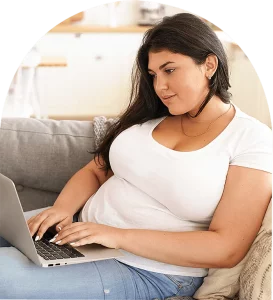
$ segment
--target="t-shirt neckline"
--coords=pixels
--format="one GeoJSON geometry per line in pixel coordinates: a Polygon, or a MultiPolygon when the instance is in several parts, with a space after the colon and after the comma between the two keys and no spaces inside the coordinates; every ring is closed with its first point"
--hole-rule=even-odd
{"type": "Polygon", "coordinates": [[[204,151],[211,147],[219,140],[225,136],[233,125],[237,116],[240,114],[240,110],[231,100],[230,103],[234,106],[235,110],[235,113],[233,118],[223,131],[213,140],[210,143],[203,147],[199,149],[191,151],[179,151],[168,148],[158,142],[153,138],[152,133],[156,126],[162,122],[167,116],[165,116],[156,121],[153,125],[149,132],[149,137],[154,144],[155,146],[175,155],[192,154],[198,153],[202,151],[204,151]]]}

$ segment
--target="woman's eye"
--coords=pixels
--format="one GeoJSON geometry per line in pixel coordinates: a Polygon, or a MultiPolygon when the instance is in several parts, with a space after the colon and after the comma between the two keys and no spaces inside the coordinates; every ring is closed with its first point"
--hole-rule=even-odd
{"type": "MultiPolygon", "coordinates": [[[[175,69],[167,69],[164,71],[168,74],[171,74],[175,69]]],[[[149,74],[152,78],[152,79],[156,78],[156,75],[154,74],[149,73],[149,74]]]]}
{"type": "Polygon", "coordinates": [[[169,74],[173,72],[175,69],[166,69],[165,72],[169,74]]]}

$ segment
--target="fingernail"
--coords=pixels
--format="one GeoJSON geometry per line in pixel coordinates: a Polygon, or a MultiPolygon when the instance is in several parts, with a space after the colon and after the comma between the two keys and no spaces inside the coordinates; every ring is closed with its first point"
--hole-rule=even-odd
{"type": "Polygon", "coordinates": [[[60,231],[61,231],[61,227],[57,227],[60,231]]]}
{"type": "Polygon", "coordinates": [[[72,242],[71,244],[70,242],[70,245],[74,245],[75,243],[76,242],[72,242]]]}
{"type": "Polygon", "coordinates": [[[35,241],[38,241],[40,239],[38,235],[37,235],[35,239],[35,241]]]}
{"type": "Polygon", "coordinates": [[[58,244],[62,241],[61,240],[57,242],[55,243],[58,244]]]}
{"type": "Polygon", "coordinates": [[[55,238],[59,235],[57,233],[53,238],[55,238]]]}
{"type": "Polygon", "coordinates": [[[56,240],[55,236],[54,239],[53,237],[50,241],[49,239],[49,242],[52,242],[56,240]]]}

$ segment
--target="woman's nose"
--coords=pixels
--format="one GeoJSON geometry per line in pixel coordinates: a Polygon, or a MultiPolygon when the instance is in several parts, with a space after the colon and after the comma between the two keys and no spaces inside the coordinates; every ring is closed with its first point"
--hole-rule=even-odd
{"type": "Polygon", "coordinates": [[[162,77],[158,77],[160,76],[156,77],[155,82],[155,87],[156,91],[166,90],[168,87],[167,80],[162,77]]]}

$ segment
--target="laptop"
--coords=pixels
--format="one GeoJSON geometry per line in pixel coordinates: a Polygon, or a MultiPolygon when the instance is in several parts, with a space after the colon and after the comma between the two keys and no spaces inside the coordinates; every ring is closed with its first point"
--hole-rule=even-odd
{"type": "Polygon", "coordinates": [[[35,235],[32,237],[30,233],[17,192],[13,181],[0,173],[0,236],[7,240],[8,242],[19,250],[37,265],[43,267],[52,267],[68,265],[108,259],[124,256],[119,250],[109,248],[96,244],[90,244],[78,247],[74,247],[69,244],[59,246],[53,243],[49,243],[49,240],[56,234],[51,230],[47,230],[41,240],[35,242],[35,235]]]}

